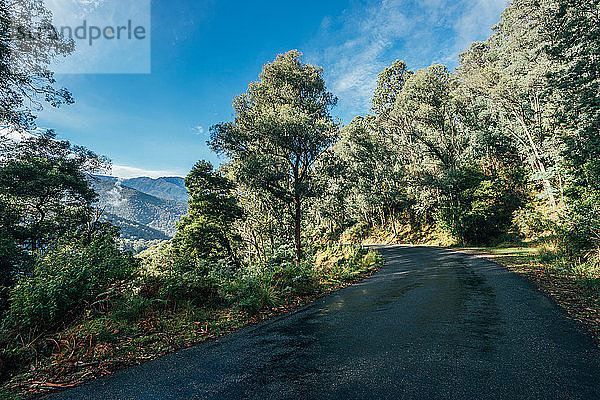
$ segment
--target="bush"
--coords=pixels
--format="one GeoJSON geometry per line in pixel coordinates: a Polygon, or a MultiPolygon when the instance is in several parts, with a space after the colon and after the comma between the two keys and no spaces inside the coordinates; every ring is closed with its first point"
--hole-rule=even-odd
{"type": "Polygon", "coordinates": [[[571,200],[564,224],[558,227],[558,238],[566,254],[574,259],[584,257],[593,249],[593,254],[598,254],[598,249],[600,249],[600,192],[590,189],[580,190],[578,194],[579,200],[571,200]]]}
{"type": "Polygon", "coordinates": [[[447,206],[440,208],[439,219],[443,227],[465,244],[489,244],[498,240],[512,226],[514,212],[521,207],[524,201],[524,196],[519,189],[523,184],[523,177],[520,171],[496,171],[489,176],[476,169],[467,169],[460,171],[455,171],[446,184],[449,192],[456,191],[456,199],[448,197],[447,206]]]}
{"type": "Polygon", "coordinates": [[[145,251],[138,256],[141,260],[143,274],[139,288],[139,295],[147,299],[156,299],[164,302],[175,309],[182,303],[192,303],[198,305],[202,305],[206,303],[219,303],[231,300],[229,294],[228,283],[236,278],[238,268],[226,259],[213,262],[208,262],[193,258],[187,257],[173,248],[171,242],[166,242],[145,251]]]}
{"type": "Polygon", "coordinates": [[[360,275],[376,268],[383,264],[383,259],[377,252],[360,248],[355,246],[341,245],[330,245],[315,254],[313,267],[314,273],[320,283],[325,285],[334,284],[340,282],[353,280],[360,275]]]}
{"type": "Polygon", "coordinates": [[[217,296],[218,290],[217,284],[211,277],[207,276],[203,270],[181,271],[174,270],[157,276],[149,276],[144,279],[139,292],[140,296],[151,300],[155,299],[163,301],[167,304],[175,308],[180,304],[190,302],[198,305],[214,301],[217,296]]]}
{"type": "Polygon", "coordinates": [[[295,263],[291,264],[286,264],[282,266],[272,275],[271,280],[272,284],[279,290],[287,294],[291,294],[299,296],[304,296],[314,293],[317,289],[316,282],[312,270],[308,265],[304,264],[297,265],[295,263]]]}
{"type": "Polygon", "coordinates": [[[80,238],[68,237],[59,240],[44,256],[37,258],[32,274],[22,277],[10,293],[9,308],[5,320],[5,324],[7,328],[30,334],[55,327],[69,315],[75,317],[87,307],[101,303],[110,298],[112,293],[117,293],[120,282],[130,279],[136,266],[135,260],[130,254],[120,252],[115,241],[117,233],[113,226],[103,225],[97,230],[80,238]]]}
{"type": "Polygon", "coordinates": [[[364,239],[368,237],[372,229],[368,223],[364,222],[357,222],[357,223],[348,228],[341,234],[340,238],[340,242],[344,243],[355,244],[361,243],[364,239]]]}
{"type": "Polygon", "coordinates": [[[131,322],[137,321],[144,316],[158,304],[165,304],[165,302],[159,299],[152,298],[148,298],[138,295],[132,295],[130,296],[126,296],[118,300],[115,305],[113,313],[116,320],[125,320],[131,322]]]}
{"type": "Polygon", "coordinates": [[[552,214],[552,210],[547,206],[543,204],[530,203],[521,208],[514,213],[513,224],[519,234],[523,237],[536,240],[541,238],[553,236],[551,235],[555,233],[555,223],[548,216],[552,214]]]}
{"type": "Polygon", "coordinates": [[[280,302],[280,298],[275,287],[271,286],[270,282],[264,279],[260,276],[248,276],[241,279],[234,284],[234,287],[237,293],[236,307],[243,311],[253,314],[257,313],[261,310],[266,308],[275,306],[280,302]]]}

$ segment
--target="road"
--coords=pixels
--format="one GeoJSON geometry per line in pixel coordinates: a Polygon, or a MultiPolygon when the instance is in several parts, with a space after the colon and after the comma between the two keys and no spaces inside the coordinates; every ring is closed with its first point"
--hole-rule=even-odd
{"type": "Polygon", "coordinates": [[[261,399],[587,399],[600,399],[600,352],[593,339],[550,300],[527,281],[492,262],[456,251],[438,248],[397,246],[379,248],[387,262],[381,271],[360,283],[323,298],[295,313],[262,323],[227,336],[114,374],[82,386],[52,395],[48,399],[261,399]]]}

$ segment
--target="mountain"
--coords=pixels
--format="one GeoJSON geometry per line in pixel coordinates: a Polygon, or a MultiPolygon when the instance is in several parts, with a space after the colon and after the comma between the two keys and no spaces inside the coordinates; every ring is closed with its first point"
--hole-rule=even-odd
{"type": "MultiPolygon", "coordinates": [[[[185,179],[181,177],[162,177],[155,179],[147,177],[140,177],[138,178],[124,179],[120,181],[121,185],[130,188],[134,189],[146,194],[163,199],[172,200],[186,203],[189,197],[185,184],[185,179]]],[[[97,178],[114,182],[119,182],[118,178],[108,176],[96,175],[97,178]]]]}
{"type": "Polygon", "coordinates": [[[183,215],[187,213],[187,202],[164,198],[168,196],[182,198],[181,192],[172,188],[182,183],[182,178],[167,178],[163,179],[137,178],[127,180],[129,184],[138,186],[154,193],[161,193],[164,197],[162,198],[125,185],[123,181],[111,177],[99,176],[90,176],[92,186],[99,196],[97,207],[103,211],[103,218],[110,221],[115,225],[121,228],[121,236],[124,246],[128,249],[138,252],[160,241],[169,239],[175,235],[177,223],[183,215]]]}

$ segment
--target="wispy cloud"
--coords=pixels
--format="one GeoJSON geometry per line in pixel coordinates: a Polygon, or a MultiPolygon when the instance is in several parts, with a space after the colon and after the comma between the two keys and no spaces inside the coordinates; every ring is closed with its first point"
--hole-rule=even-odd
{"type": "Polygon", "coordinates": [[[21,132],[12,128],[4,126],[0,126],[0,139],[7,139],[14,142],[19,142],[26,139],[34,137],[34,133],[37,133],[41,133],[36,130],[32,132],[26,132],[25,131],[21,132]]]}
{"type": "Polygon", "coordinates": [[[476,40],[481,40],[487,37],[491,33],[491,29],[499,20],[499,14],[507,5],[507,0],[469,0],[469,6],[455,22],[453,28],[456,33],[455,44],[449,55],[454,56],[467,49],[472,42],[476,40]]]}
{"type": "Polygon", "coordinates": [[[320,32],[309,48],[318,49],[307,52],[312,61],[325,66],[330,88],[340,99],[342,113],[349,112],[360,113],[368,111],[378,73],[397,59],[404,59],[411,68],[423,68],[434,62],[446,63],[451,67],[456,66],[456,56],[468,47],[470,42],[487,38],[507,0],[461,0],[451,3],[441,0],[378,0],[358,8],[345,10],[337,17],[327,17],[322,22],[320,32]]]}
{"type": "Polygon", "coordinates": [[[120,165],[112,165],[112,169],[109,172],[111,176],[113,176],[124,179],[139,177],[148,177],[156,179],[156,178],[163,177],[181,176],[183,175],[175,171],[163,170],[149,170],[130,166],[120,165]]]}
{"type": "Polygon", "coordinates": [[[195,135],[203,135],[205,133],[205,129],[203,128],[204,127],[199,125],[195,127],[192,130],[195,135]]]}
{"type": "Polygon", "coordinates": [[[340,37],[342,41],[324,48],[318,58],[326,65],[332,84],[331,90],[340,97],[352,97],[351,103],[363,107],[368,107],[368,102],[372,93],[376,76],[386,64],[382,57],[386,51],[393,46],[396,40],[409,34],[417,21],[408,19],[400,5],[401,0],[383,0],[378,4],[365,10],[347,10],[337,19],[327,18],[322,22],[320,36],[326,39],[340,37]]]}
{"type": "Polygon", "coordinates": [[[67,58],[57,57],[51,62],[51,69],[56,73],[76,74],[99,73],[150,73],[151,48],[150,43],[151,25],[151,0],[45,0],[45,6],[53,13],[53,23],[59,32],[75,41],[75,49],[67,58]],[[135,29],[140,29],[139,34],[134,36],[135,29]]]}

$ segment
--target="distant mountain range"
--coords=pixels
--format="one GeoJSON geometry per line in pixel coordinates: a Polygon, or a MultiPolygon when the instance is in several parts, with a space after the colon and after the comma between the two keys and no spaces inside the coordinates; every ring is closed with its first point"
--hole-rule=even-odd
{"type": "Polygon", "coordinates": [[[147,177],[143,177],[119,180],[118,178],[100,175],[95,175],[98,179],[107,180],[113,182],[120,182],[121,185],[130,188],[135,189],[143,193],[164,199],[177,201],[187,203],[189,197],[185,184],[185,179],[181,177],[163,177],[155,179],[147,177]]]}
{"type": "Polygon", "coordinates": [[[184,183],[184,179],[179,177],[170,177],[154,179],[145,177],[121,180],[113,177],[95,175],[90,177],[92,186],[99,195],[97,206],[103,213],[103,218],[110,221],[121,229],[121,238],[125,248],[137,252],[161,241],[167,240],[176,234],[176,226],[182,215],[187,214],[187,201],[188,197],[184,183]]]}

